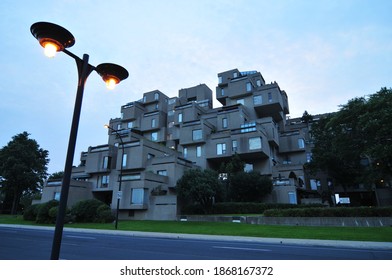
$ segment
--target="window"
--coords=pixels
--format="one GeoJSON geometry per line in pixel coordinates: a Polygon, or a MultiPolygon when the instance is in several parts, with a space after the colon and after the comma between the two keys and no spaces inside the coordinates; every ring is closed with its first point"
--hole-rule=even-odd
{"type": "Polygon", "coordinates": [[[146,96],[143,96],[143,103],[146,103],[146,96]]]}
{"type": "Polygon", "coordinates": [[[196,129],[198,130],[193,130],[192,133],[192,138],[194,141],[199,140],[203,139],[202,138],[202,130],[200,129],[196,129]]]}
{"type": "Polygon", "coordinates": [[[104,156],[103,160],[103,164],[102,168],[105,169],[109,169],[111,164],[111,157],[108,156],[104,156]]]}
{"type": "Polygon", "coordinates": [[[156,119],[154,118],[152,119],[151,120],[151,127],[154,128],[156,127],[156,119]]]}
{"type": "Polygon", "coordinates": [[[248,139],[249,145],[249,150],[252,150],[261,149],[262,147],[261,137],[253,137],[248,139]]]}
{"type": "Polygon", "coordinates": [[[262,103],[262,95],[255,95],[257,96],[253,96],[253,99],[254,105],[261,105],[262,103]]]}
{"type": "Polygon", "coordinates": [[[103,175],[101,178],[101,183],[100,187],[103,188],[107,188],[109,184],[109,176],[107,175],[103,175]]]}
{"type": "Polygon", "coordinates": [[[238,73],[236,72],[233,73],[233,78],[237,78],[238,77],[238,73]]]}
{"type": "Polygon", "coordinates": [[[245,105],[244,104],[244,99],[237,99],[236,103],[239,104],[245,105]]]}
{"type": "Polygon", "coordinates": [[[129,129],[133,128],[133,122],[128,122],[127,125],[128,130],[129,129]]]}
{"type": "Polygon", "coordinates": [[[261,85],[261,80],[258,79],[256,82],[257,86],[260,87],[261,85]]]}
{"type": "Polygon", "coordinates": [[[289,193],[288,191],[288,196],[289,204],[297,204],[296,193],[291,191],[289,193]]]}
{"type": "Polygon", "coordinates": [[[167,176],[167,170],[158,170],[157,173],[158,175],[167,176]]]}
{"type": "Polygon", "coordinates": [[[224,88],[221,88],[221,96],[224,96],[225,94],[224,88]]]}
{"type": "Polygon", "coordinates": [[[122,124],[120,123],[121,124],[117,124],[117,130],[122,130],[122,124]]]}
{"type": "Polygon", "coordinates": [[[227,118],[223,118],[222,121],[222,128],[227,128],[228,126],[228,119],[227,118]]]}
{"type": "Polygon", "coordinates": [[[144,202],[144,189],[142,188],[133,188],[131,194],[131,204],[143,204],[144,202]]]}
{"type": "Polygon", "coordinates": [[[60,197],[61,193],[59,192],[55,192],[53,198],[55,200],[59,201],[60,199],[60,197]]]}
{"type": "Polygon", "coordinates": [[[246,163],[244,167],[244,172],[250,173],[249,172],[253,171],[253,164],[250,164],[246,163]]]}
{"type": "Polygon", "coordinates": [[[245,123],[241,125],[241,133],[244,133],[256,131],[256,123],[254,122],[250,122],[252,123],[245,123]]]}
{"type": "Polygon", "coordinates": [[[272,99],[272,95],[270,91],[268,94],[268,102],[272,103],[270,102],[274,101],[272,99]]]}
{"type": "Polygon", "coordinates": [[[252,86],[250,82],[247,82],[246,85],[246,91],[248,92],[252,90],[252,86]]]}
{"type": "Polygon", "coordinates": [[[187,158],[188,149],[185,147],[183,149],[183,157],[186,158],[187,158]]]}
{"type": "Polygon", "coordinates": [[[196,157],[201,157],[202,149],[202,147],[201,146],[197,146],[196,149],[196,157]]]}
{"type": "Polygon", "coordinates": [[[158,132],[153,132],[151,135],[151,140],[154,141],[158,141],[158,132]]]}
{"type": "Polygon", "coordinates": [[[183,120],[183,115],[184,114],[180,113],[178,115],[178,121],[180,124],[183,120]]]}
{"type": "Polygon", "coordinates": [[[298,141],[298,148],[302,149],[305,148],[305,143],[303,138],[299,138],[298,141]]]}
{"type": "Polygon", "coordinates": [[[124,181],[140,180],[141,179],[141,175],[139,174],[129,174],[121,176],[121,180],[124,181]]]}
{"type": "Polygon", "coordinates": [[[217,144],[217,155],[221,155],[226,153],[226,143],[221,143],[217,144]]]}
{"type": "Polygon", "coordinates": [[[218,76],[218,82],[219,84],[223,82],[223,80],[222,76],[218,76]]]}
{"type": "Polygon", "coordinates": [[[159,98],[159,93],[154,93],[154,100],[158,100],[159,98]]]}
{"type": "Polygon", "coordinates": [[[127,165],[127,155],[125,152],[122,156],[122,164],[121,162],[122,166],[122,167],[126,167],[127,165]]]}
{"type": "Polygon", "coordinates": [[[174,122],[169,122],[168,125],[169,128],[172,128],[174,126],[174,122]]]}
{"type": "Polygon", "coordinates": [[[233,152],[237,152],[238,147],[238,143],[237,140],[233,140],[232,143],[232,150],[233,152]]]}
{"type": "Polygon", "coordinates": [[[122,111],[121,113],[121,119],[125,118],[124,117],[124,113],[122,111]]]}

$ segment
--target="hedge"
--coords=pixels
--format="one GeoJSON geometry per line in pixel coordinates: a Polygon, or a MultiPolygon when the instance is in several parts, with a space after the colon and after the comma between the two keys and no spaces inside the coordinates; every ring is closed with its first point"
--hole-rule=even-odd
{"type": "Polygon", "coordinates": [[[392,207],[337,207],[335,208],[302,208],[292,209],[269,209],[264,212],[264,216],[273,217],[392,217],[392,207]]]}
{"type": "MultiPolygon", "coordinates": [[[[271,209],[276,209],[299,208],[321,208],[326,206],[322,204],[303,204],[299,205],[293,204],[264,203],[255,203],[233,202],[223,202],[221,203],[215,203],[212,207],[211,214],[263,214],[266,210],[271,209]]],[[[196,204],[194,205],[188,205],[182,208],[181,214],[194,215],[201,215],[205,213],[205,212],[201,205],[196,204]]]]}

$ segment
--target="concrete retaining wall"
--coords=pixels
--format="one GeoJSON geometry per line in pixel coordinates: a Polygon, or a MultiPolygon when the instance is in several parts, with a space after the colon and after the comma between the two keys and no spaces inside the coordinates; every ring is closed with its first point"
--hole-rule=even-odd
{"type": "Polygon", "coordinates": [[[192,215],[186,216],[178,216],[178,221],[195,221],[218,222],[224,222],[245,223],[250,224],[273,225],[285,225],[308,226],[329,226],[372,227],[392,226],[392,217],[275,217],[253,216],[214,216],[192,215]]]}

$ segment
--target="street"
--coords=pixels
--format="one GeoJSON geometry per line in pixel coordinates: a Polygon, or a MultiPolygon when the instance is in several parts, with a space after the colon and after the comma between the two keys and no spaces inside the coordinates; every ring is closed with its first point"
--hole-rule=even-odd
{"type": "MultiPolygon", "coordinates": [[[[271,243],[221,239],[207,240],[209,239],[154,237],[133,236],[121,234],[97,233],[93,231],[85,232],[65,229],[63,235],[60,259],[75,260],[392,260],[392,249],[368,248],[359,248],[315,245],[275,244],[271,243]]],[[[20,228],[2,225],[0,229],[0,260],[46,260],[50,258],[53,235],[53,230],[36,228],[20,228]]]]}

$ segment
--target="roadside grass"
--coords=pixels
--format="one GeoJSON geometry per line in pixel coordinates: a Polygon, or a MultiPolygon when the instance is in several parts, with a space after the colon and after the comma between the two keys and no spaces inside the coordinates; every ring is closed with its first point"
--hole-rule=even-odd
{"type": "MultiPolygon", "coordinates": [[[[214,235],[237,236],[277,238],[311,239],[332,240],[374,241],[383,242],[392,242],[392,227],[322,227],[316,226],[312,227],[300,226],[266,225],[257,225],[233,223],[213,222],[188,222],[166,221],[119,221],[117,230],[130,231],[160,232],[167,233],[202,234],[214,235]]],[[[88,223],[65,224],[65,227],[74,228],[80,228],[114,230],[114,224],[88,223]]],[[[22,216],[0,215],[0,224],[12,224],[39,225],[31,221],[24,221],[22,216]]]]}

